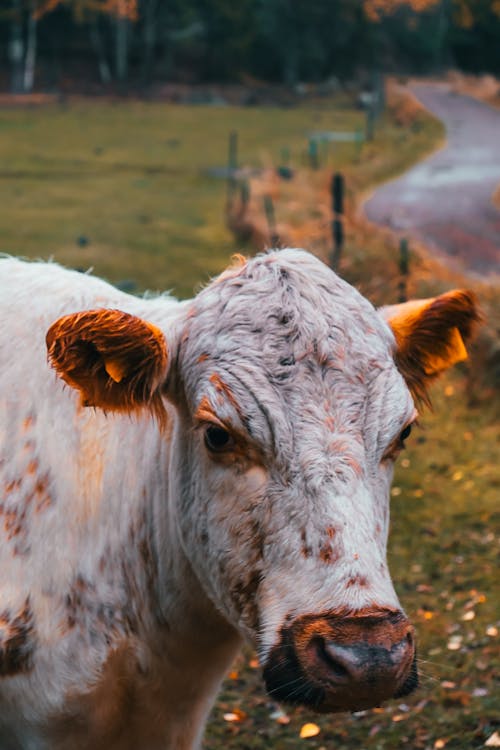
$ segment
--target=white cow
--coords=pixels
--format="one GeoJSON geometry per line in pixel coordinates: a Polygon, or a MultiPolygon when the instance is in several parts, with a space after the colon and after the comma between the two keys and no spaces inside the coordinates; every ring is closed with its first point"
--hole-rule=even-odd
{"type": "Polygon", "coordinates": [[[190,301],[140,299],[124,294],[100,280],[50,264],[0,259],[0,749],[5,750],[179,750],[199,747],[204,724],[218,687],[244,638],[257,648],[269,694],[278,699],[324,711],[356,710],[411,691],[417,683],[412,629],[401,609],[386,564],[390,482],[394,462],[417,415],[410,391],[422,398],[428,381],[447,366],[465,357],[464,342],[478,316],[471,293],[459,291],[377,312],[360,294],[309,253],[285,249],[235,264],[190,301]]]}

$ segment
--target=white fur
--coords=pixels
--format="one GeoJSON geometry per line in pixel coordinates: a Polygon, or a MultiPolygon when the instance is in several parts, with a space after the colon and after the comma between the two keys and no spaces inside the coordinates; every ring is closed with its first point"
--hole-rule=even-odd
{"type": "Polygon", "coordinates": [[[0,259],[0,380],[0,495],[13,480],[20,483],[4,497],[4,508],[26,508],[19,538],[7,540],[0,522],[0,612],[17,613],[28,600],[33,616],[33,664],[28,671],[0,678],[0,747],[4,750],[58,748],[181,749],[198,747],[205,719],[222,679],[244,637],[254,644],[264,660],[287,617],[345,607],[356,609],[371,605],[399,607],[386,564],[389,488],[393,470],[381,457],[414,412],[410,394],[393,363],[393,335],[368,302],[312,256],[296,249],[262,255],[203,290],[192,302],[180,303],[168,297],[146,300],[125,295],[100,280],[52,265],[0,259]],[[106,414],[79,407],[77,394],[62,383],[46,363],[45,334],[52,323],[63,314],[101,307],[119,308],[158,325],[166,336],[171,360],[165,394],[170,430],[162,435],[152,417],[106,414]],[[261,465],[221,465],[209,456],[203,442],[203,428],[193,424],[193,413],[205,395],[219,416],[247,434],[264,458],[261,465]],[[210,377],[215,372],[227,383],[240,408],[216,391],[210,377]],[[49,499],[36,513],[31,500],[42,477],[49,499]],[[109,714],[100,722],[103,698],[98,689],[106,680],[117,689],[108,693],[109,714]],[[335,562],[325,561],[326,529],[332,527],[335,562]],[[129,685],[131,705],[118,692],[129,685]],[[364,586],[347,585],[352,580],[364,579],[364,586]]]}

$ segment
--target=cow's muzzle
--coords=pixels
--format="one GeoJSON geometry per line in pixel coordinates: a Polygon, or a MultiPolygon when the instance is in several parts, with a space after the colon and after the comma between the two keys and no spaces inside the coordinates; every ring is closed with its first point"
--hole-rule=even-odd
{"type": "Polygon", "coordinates": [[[333,613],[316,616],[307,615],[298,618],[282,629],[280,640],[272,649],[264,667],[264,677],[269,694],[275,699],[289,703],[305,705],[321,712],[355,711],[377,706],[384,700],[409,694],[418,686],[413,628],[400,610],[360,610],[348,617],[333,613]]]}

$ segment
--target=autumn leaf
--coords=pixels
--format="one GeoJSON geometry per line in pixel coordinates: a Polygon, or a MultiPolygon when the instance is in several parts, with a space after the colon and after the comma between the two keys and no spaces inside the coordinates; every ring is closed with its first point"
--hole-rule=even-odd
{"type": "Polygon", "coordinates": [[[247,718],[247,714],[243,711],[237,708],[230,712],[224,713],[223,717],[225,721],[230,722],[238,722],[243,720],[247,718]]]}
{"type": "Polygon", "coordinates": [[[318,735],[321,731],[319,726],[313,723],[305,723],[301,728],[299,736],[303,739],[311,738],[318,735]]]}

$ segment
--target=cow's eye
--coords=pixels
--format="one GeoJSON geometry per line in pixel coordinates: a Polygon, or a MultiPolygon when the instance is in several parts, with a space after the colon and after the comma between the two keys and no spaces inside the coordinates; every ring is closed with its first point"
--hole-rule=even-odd
{"type": "Polygon", "coordinates": [[[404,428],[400,435],[400,440],[401,444],[404,444],[405,440],[410,436],[412,430],[412,426],[408,424],[408,426],[404,428]]]}
{"type": "Polygon", "coordinates": [[[208,449],[213,452],[221,452],[229,448],[232,444],[233,440],[229,432],[221,427],[211,425],[206,428],[204,437],[205,439],[205,444],[208,449]]]}

